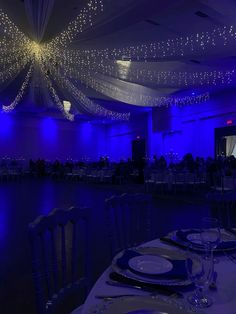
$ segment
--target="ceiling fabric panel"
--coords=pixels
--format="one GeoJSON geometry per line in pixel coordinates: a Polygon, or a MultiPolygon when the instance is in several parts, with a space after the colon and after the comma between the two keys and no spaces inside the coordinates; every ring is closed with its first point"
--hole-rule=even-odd
{"type": "MultiPolygon", "coordinates": [[[[92,28],[88,28],[85,30],[83,32],[73,43],[73,47],[77,46],[78,47],[85,45],[91,46],[91,43],[96,39],[96,46],[99,46],[99,38],[110,35],[115,37],[114,34],[119,31],[122,30],[126,31],[127,28],[140,22],[148,18],[156,13],[161,14],[167,10],[171,8],[176,8],[178,4],[183,2],[183,0],[177,0],[173,2],[173,0],[124,0],[115,1],[109,0],[103,0],[104,8],[103,13],[96,17],[96,21],[92,28]],[[157,7],[157,1],[159,2],[157,7]]],[[[111,45],[114,47],[121,44],[120,41],[116,44],[116,39],[110,42],[105,40],[106,46],[111,45]]],[[[100,41],[100,46],[104,45],[104,41],[100,41]]]]}
{"type": "Polygon", "coordinates": [[[146,107],[157,107],[165,105],[181,105],[193,103],[199,103],[208,99],[210,95],[207,93],[201,94],[196,97],[186,96],[188,97],[172,97],[167,95],[174,93],[177,89],[161,89],[155,90],[141,85],[128,82],[124,82],[124,81],[102,75],[96,74],[98,75],[88,78],[87,84],[92,88],[96,90],[101,93],[121,102],[127,103],[131,105],[134,105],[146,107]]]}
{"type": "Polygon", "coordinates": [[[236,75],[235,63],[236,33],[236,21],[231,13],[236,9],[236,3],[232,1],[225,2],[205,0],[190,1],[186,0],[102,0],[0,0],[0,96],[8,100],[2,109],[7,112],[28,108],[30,102],[37,112],[58,110],[71,121],[77,115],[79,119],[82,114],[99,119],[128,120],[130,112],[124,112],[125,108],[147,107],[153,107],[202,103],[209,99],[210,94],[234,86],[236,75]],[[71,101],[70,113],[65,112],[64,101],[71,101]],[[120,103],[120,111],[116,107],[112,108],[112,99],[120,103]],[[105,106],[99,100],[110,100],[111,107],[105,106]],[[5,97],[8,92],[16,97],[5,97]]]}
{"type": "Polygon", "coordinates": [[[54,6],[54,1],[56,0],[24,0],[25,7],[26,13],[29,23],[31,27],[32,34],[35,41],[40,42],[43,38],[46,29],[54,6]]]}

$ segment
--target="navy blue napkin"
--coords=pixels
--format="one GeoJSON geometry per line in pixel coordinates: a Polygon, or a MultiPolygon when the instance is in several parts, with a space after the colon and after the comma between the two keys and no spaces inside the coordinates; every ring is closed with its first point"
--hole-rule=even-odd
{"type": "MultiPolygon", "coordinates": [[[[191,229],[186,231],[178,230],[176,233],[177,238],[178,238],[183,241],[189,243],[191,243],[193,246],[194,247],[201,249],[202,249],[205,247],[201,244],[195,243],[191,241],[189,241],[187,237],[188,237],[189,234],[198,233],[200,233],[201,232],[197,229],[191,229]]],[[[228,240],[230,241],[222,241],[218,244],[216,249],[219,250],[232,249],[236,248],[236,241],[232,240],[228,240]]]]}
{"type": "Polygon", "coordinates": [[[124,250],[124,254],[121,257],[117,259],[116,263],[119,268],[122,269],[128,269],[132,271],[132,272],[146,277],[152,279],[160,279],[158,278],[167,279],[187,279],[187,272],[185,266],[185,261],[183,260],[174,260],[170,259],[168,260],[172,263],[173,267],[169,272],[162,274],[154,274],[156,275],[150,274],[145,274],[141,272],[135,270],[131,268],[130,267],[128,263],[131,258],[144,255],[130,249],[125,251],[124,250]]]}

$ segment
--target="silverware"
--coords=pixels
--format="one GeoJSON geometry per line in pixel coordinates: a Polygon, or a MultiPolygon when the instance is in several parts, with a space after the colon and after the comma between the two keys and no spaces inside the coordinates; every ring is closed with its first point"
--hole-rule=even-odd
{"type": "Polygon", "coordinates": [[[107,279],[106,284],[113,286],[127,288],[135,289],[140,290],[151,292],[155,291],[155,289],[151,287],[143,287],[141,286],[128,284],[124,283],[120,283],[119,281],[112,280],[108,280],[107,279]]]}
{"type": "Polygon", "coordinates": [[[95,298],[107,300],[116,299],[114,298],[129,297],[134,297],[139,296],[141,295],[129,294],[120,294],[118,295],[95,295],[95,298]]]}
{"type": "MultiPolygon", "coordinates": [[[[168,287],[158,285],[152,286],[143,284],[139,284],[134,280],[128,282],[127,283],[126,278],[121,278],[120,277],[121,281],[114,279],[114,273],[111,273],[110,276],[112,279],[106,281],[107,284],[109,285],[126,288],[131,288],[145,291],[150,292],[152,292],[156,294],[162,294],[162,295],[174,297],[179,298],[183,298],[183,294],[168,287]]],[[[115,273],[115,275],[119,275],[117,274],[115,273]]]]}
{"type": "Polygon", "coordinates": [[[173,246],[178,247],[185,250],[187,249],[186,245],[180,243],[170,238],[165,237],[161,237],[160,240],[161,241],[173,246]]]}

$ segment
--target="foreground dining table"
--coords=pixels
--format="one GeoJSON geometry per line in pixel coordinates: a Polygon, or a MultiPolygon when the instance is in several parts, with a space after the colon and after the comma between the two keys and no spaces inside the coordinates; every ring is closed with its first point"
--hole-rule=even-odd
{"type": "MultiPolygon", "coordinates": [[[[236,262],[232,261],[229,257],[223,254],[223,255],[217,257],[219,261],[214,266],[217,273],[216,289],[208,289],[208,295],[212,297],[213,301],[213,305],[205,309],[200,313],[213,314],[236,314],[236,262]]],[[[93,313],[93,309],[102,302],[105,301],[96,296],[103,296],[136,295],[144,296],[146,295],[150,295],[150,293],[142,290],[137,290],[132,288],[107,285],[106,281],[109,279],[109,275],[112,271],[112,267],[108,267],[105,271],[99,278],[90,292],[84,304],[81,314],[89,314],[93,313]]],[[[142,247],[161,247],[173,250],[179,250],[179,249],[167,244],[165,244],[158,239],[142,244],[142,247]]],[[[193,291],[194,287],[193,285],[188,291],[183,293],[184,297],[180,302],[182,302],[188,306],[187,295],[193,291]]],[[[79,310],[75,310],[72,314],[78,314],[79,310]]]]}

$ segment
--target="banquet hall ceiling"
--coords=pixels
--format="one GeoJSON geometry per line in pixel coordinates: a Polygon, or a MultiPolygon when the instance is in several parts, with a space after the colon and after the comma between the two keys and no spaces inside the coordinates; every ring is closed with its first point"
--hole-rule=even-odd
{"type": "MultiPolygon", "coordinates": [[[[133,113],[142,111],[149,107],[178,103],[179,99],[183,97],[181,104],[190,103],[193,95],[202,96],[197,101],[204,101],[208,93],[234,86],[235,76],[234,72],[236,56],[235,50],[236,46],[235,26],[236,22],[236,2],[232,0],[174,0],[46,0],[0,0],[0,8],[19,29],[33,42],[38,42],[42,45],[50,44],[55,37],[59,36],[90,2],[98,7],[95,16],[91,17],[91,25],[87,25],[85,20],[80,20],[84,23],[82,31],[74,32],[73,38],[63,51],[63,57],[68,56],[72,59],[69,66],[65,60],[61,68],[61,76],[70,66],[70,76],[65,77],[67,83],[60,81],[54,83],[55,69],[49,68],[51,63],[58,65],[58,59],[53,59],[53,53],[50,49],[50,59],[45,61],[47,68],[43,70],[53,83],[59,99],[71,100],[73,113],[77,115],[102,116],[110,118],[123,118],[127,112],[133,113]],[[45,23],[37,34],[38,29],[32,22],[34,9],[43,2],[48,4],[46,13],[40,17],[45,23]],[[162,54],[154,54],[149,46],[156,42],[155,49],[164,50],[162,54]],[[193,38],[192,50],[187,49],[189,39],[193,38]],[[141,47],[149,52],[146,54],[137,49],[141,47]],[[87,111],[88,106],[101,106],[87,111]],[[182,38],[186,48],[180,47],[182,38]],[[107,113],[106,109],[112,112],[114,108],[114,113],[107,113]],[[102,2],[102,11],[98,9],[102,2]],[[201,43],[201,34],[204,35],[201,43]],[[77,90],[72,93],[73,87],[77,90]],[[85,102],[83,95],[87,97],[85,102]],[[115,113],[121,113],[121,117],[115,113]]],[[[41,74],[42,68],[39,64],[34,64],[28,86],[24,92],[24,96],[14,108],[17,112],[26,111],[42,113],[55,111],[55,100],[50,93],[49,84],[41,74]]],[[[0,81],[0,104],[9,105],[17,94],[28,72],[29,68],[25,67],[10,80],[0,81]]],[[[0,40],[5,36],[0,23],[0,40]]],[[[5,64],[1,66],[5,71],[5,64]]]]}

